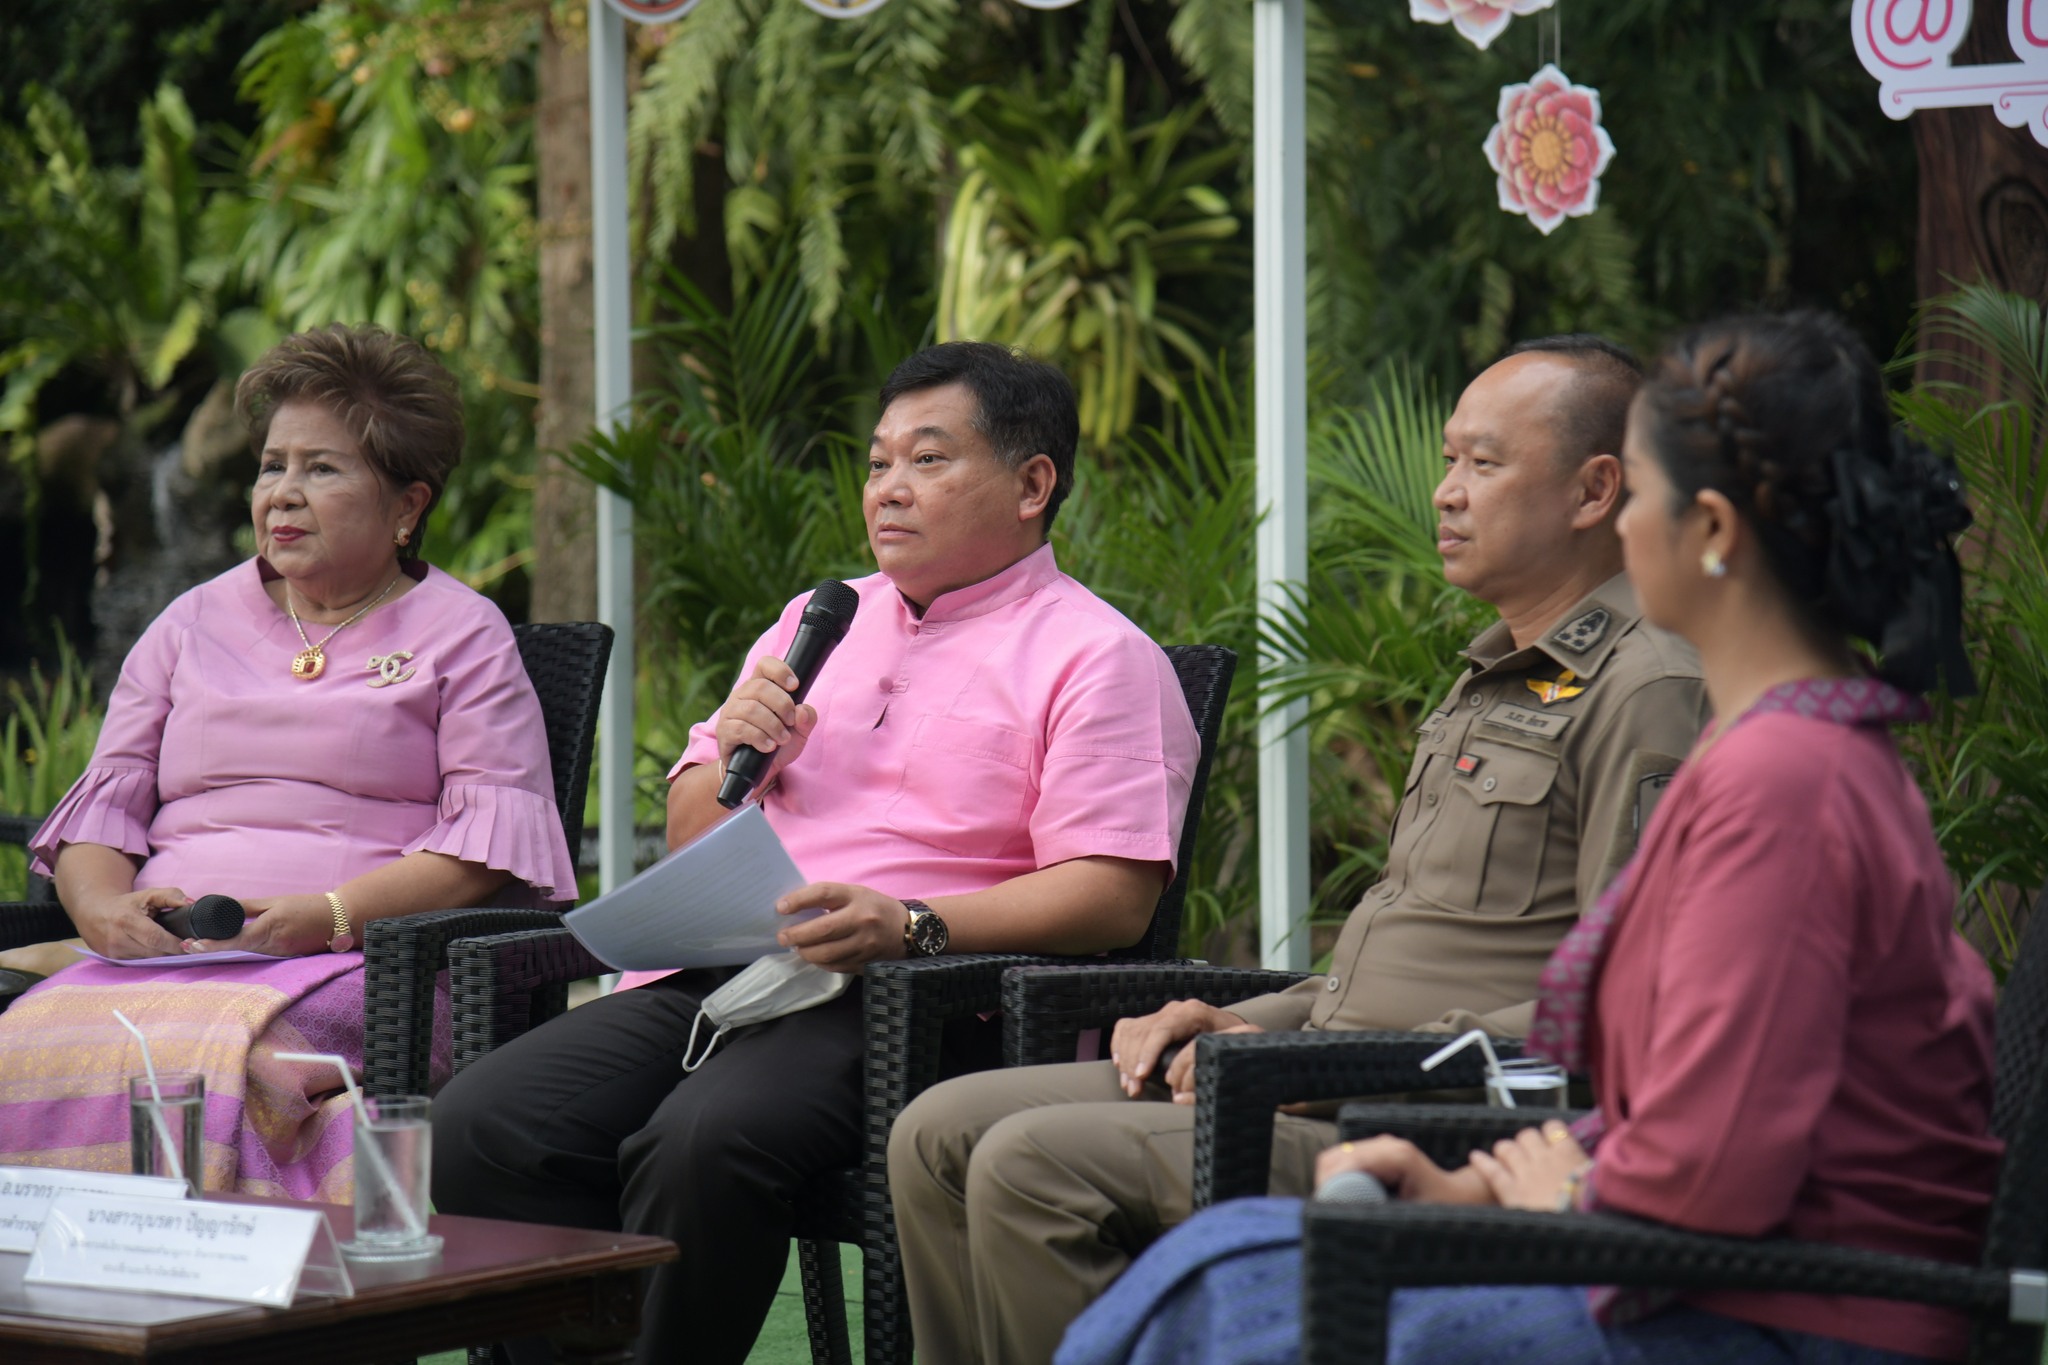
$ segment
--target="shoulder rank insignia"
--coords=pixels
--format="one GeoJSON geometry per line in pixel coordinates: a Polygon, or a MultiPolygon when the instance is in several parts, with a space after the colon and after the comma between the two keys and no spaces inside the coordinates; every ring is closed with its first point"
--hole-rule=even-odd
{"type": "Polygon", "coordinates": [[[1545,706],[1580,695],[1586,690],[1585,685],[1573,685],[1575,678],[1574,670],[1566,669],[1553,682],[1533,678],[1525,680],[1525,685],[1545,706]]]}
{"type": "Polygon", "coordinates": [[[1599,643],[1611,625],[1612,615],[1604,608],[1595,607],[1561,627],[1550,637],[1563,647],[1577,653],[1585,653],[1599,643]]]}

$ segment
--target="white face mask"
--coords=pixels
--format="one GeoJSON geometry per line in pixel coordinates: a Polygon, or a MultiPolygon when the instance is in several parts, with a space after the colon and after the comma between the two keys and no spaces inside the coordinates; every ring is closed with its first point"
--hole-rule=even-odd
{"type": "Polygon", "coordinates": [[[792,950],[761,957],[703,999],[681,1062],[684,1072],[692,1072],[708,1060],[718,1041],[734,1028],[762,1022],[832,1001],[845,991],[853,978],[850,974],[834,972],[807,962],[792,950]],[[716,1028],[702,1054],[691,1060],[701,1023],[708,1017],[716,1028]]]}

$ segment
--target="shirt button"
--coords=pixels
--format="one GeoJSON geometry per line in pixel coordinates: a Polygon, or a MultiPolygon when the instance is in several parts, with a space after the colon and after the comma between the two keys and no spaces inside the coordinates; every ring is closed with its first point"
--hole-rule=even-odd
{"type": "Polygon", "coordinates": [[[1326,990],[1333,993],[1340,989],[1340,977],[1331,974],[1326,980],[1326,990]]]}
{"type": "Polygon", "coordinates": [[[1436,744],[1440,744],[1444,742],[1446,731],[1439,729],[1431,735],[1431,743],[1436,744]]]}
{"type": "Polygon", "coordinates": [[[882,693],[887,694],[892,693],[895,689],[895,683],[893,679],[885,676],[879,679],[879,689],[882,693]]]}
{"type": "Polygon", "coordinates": [[[1472,707],[1478,707],[1483,703],[1484,697],[1482,693],[1476,691],[1468,695],[1468,705],[1472,707]]]}
{"type": "Polygon", "coordinates": [[[1483,781],[1482,788],[1487,791],[1493,791],[1497,786],[1497,779],[1490,777],[1483,781]]]}
{"type": "Polygon", "coordinates": [[[1431,792],[1425,798],[1425,804],[1429,806],[1433,806],[1438,803],[1438,793],[1431,792]]]}
{"type": "Polygon", "coordinates": [[[1394,888],[1391,883],[1383,881],[1379,886],[1375,888],[1375,893],[1384,898],[1391,897],[1394,893],[1394,888]]]}

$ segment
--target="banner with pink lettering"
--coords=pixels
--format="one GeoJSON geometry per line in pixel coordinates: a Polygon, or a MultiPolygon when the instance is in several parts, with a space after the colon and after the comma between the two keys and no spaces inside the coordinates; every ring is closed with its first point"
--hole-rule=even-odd
{"type": "Polygon", "coordinates": [[[1989,107],[2006,127],[2028,127],[2037,141],[2048,147],[2048,0],[2007,0],[2008,37],[2017,61],[1954,67],[1950,61],[1970,28],[1972,0],[1853,0],[1852,20],[1855,49],[1864,67],[1880,84],[1880,106],[1891,117],[1902,120],[1921,108],[1989,107]]]}

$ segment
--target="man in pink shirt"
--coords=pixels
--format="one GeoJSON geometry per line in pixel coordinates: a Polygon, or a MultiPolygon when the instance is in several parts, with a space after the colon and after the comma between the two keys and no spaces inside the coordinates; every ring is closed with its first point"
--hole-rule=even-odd
{"type": "MultiPolygon", "coordinates": [[[[800,869],[817,880],[782,899],[779,911],[826,910],[780,935],[805,960],[850,975],[872,961],[951,951],[1102,952],[1137,942],[1169,877],[1200,745],[1166,656],[1124,617],[1057,569],[1046,533],[1072,482],[1078,423],[1072,387],[1056,369],[985,343],[948,343],[911,356],[883,385],[863,510],[880,573],[852,583],[860,608],[802,704],[784,658],[808,595],[793,602],[750,652],[739,683],[716,714],[698,725],[670,778],[668,842],[682,844],[725,816],[715,799],[725,762],[743,745],[773,757],[759,802],[800,869]]],[[[629,988],[571,1012],[470,1067],[438,1100],[435,1190],[442,1211],[656,1234],[678,1242],[682,1257],[652,1278],[638,1360],[744,1361],[786,1264],[793,1196],[814,1175],[858,1160],[862,1042],[858,984],[832,1001],[735,1032],[687,1077],[680,1066],[701,1003],[731,972],[689,971],[629,980],[629,988]]]]}

